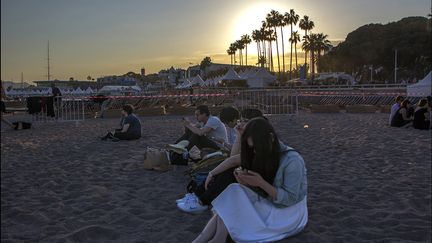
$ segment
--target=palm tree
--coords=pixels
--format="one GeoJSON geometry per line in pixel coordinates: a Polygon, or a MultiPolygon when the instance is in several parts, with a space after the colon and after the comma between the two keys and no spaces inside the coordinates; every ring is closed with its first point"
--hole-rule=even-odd
{"type": "Polygon", "coordinates": [[[314,79],[315,69],[315,52],[319,53],[318,52],[320,44],[319,45],[320,39],[320,38],[319,34],[309,34],[303,38],[304,41],[302,46],[305,51],[309,51],[311,56],[311,75],[312,79],[314,79]]]}
{"type": "Polygon", "coordinates": [[[236,63],[236,55],[237,47],[235,43],[231,43],[229,48],[233,54],[234,60],[234,66],[236,63]]]}
{"type": "Polygon", "coordinates": [[[262,54],[264,57],[267,63],[267,57],[266,40],[266,36],[267,32],[264,25],[260,28],[260,36],[262,44],[262,54]]]}
{"type": "Polygon", "coordinates": [[[270,60],[269,62],[271,69],[271,71],[274,71],[273,55],[272,52],[272,42],[276,40],[276,37],[273,30],[271,29],[267,29],[265,33],[265,39],[269,42],[268,47],[269,45],[269,49],[268,51],[270,60]]]}
{"type": "Polygon", "coordinates": [[[326,51],[330,49],[332,45],[331,46],[331,42],[326,38],[329,36],[322,33],[318,33],[316,37],[316,41],[317,63],[317,71],[320,72],[320,68],[321,53],[322,51],[326,51]]]}
{"type": "MultiPolygon", "coordinates": [[[[309,17],[305,15],[300,21],[299,24],[300,29],[305,30],[305,36],[307,36],[307,32],[308,30],[312,30],[314,27],[314,23],[313,21],[309,19],[309,17]]],[[[306,66],[307,62],[307,50],[305,53],[305,61],[304,63],[306,66]]]]}
{"type": "Polygon", "coordinates": [[[281,71],[280,68],[280,63],[279,54],[278,43],[277,32],[276,28],[280,26],[282,22],[283,18],[283,17],[279,12],[275,10],[270,10],[272,11],[268,14],[267,15],[266,20],[268,29],[273,28],[274,32],[274,37],[275,37],[277,54],[278,66],[279,80],[280,78],[281,71]]]}
{"type": "Polygon", "coordinates": [[[233,49],[229,48],[226,50],[226,51],[229,56],[230,54],[231,67],[233,64],[233,56],[235,53],[233,49]]]}
{"type": "Polygon", "coordinates": [[[289,40],[292,43],[294,43],[295,57],[296,64],[295,66],[297,70],[298,67],[297,50],[297,47],[296,46],[299,41],[300,43],[300,34],[299,36],[298,31],[294,31],[296,32],[293,32],[289,40]]]}
{"type": "MultiPolygon", "coordinates": [[[[282,73],[283,71],[283,76],[285,76],[285,61],[284,52],[285,54],[284,47],[284,42],[283,31],[283,27],[287,26],[286,25],[286,22],[284,20],[284,16],[281,14],[280,16],[281,20],[279,24],[281,34],[282,50],[282,55],[283,69],[282,73]]],[[[285,79],[284,77],[283,79],[285,79]]]]}
{"type": "Polygon", "coordinates": [[[260,56],[258,59],[258,61],[257,65],[260,65],[260,67],[264,67],[264,66],[266,62],[266,60],[264,56],[260,56]]]}
{"type": "Polygon", "coordinates": [[[246,51],[246,58],[245,56],[246,63],[246,67],[247,65],[247,45],[251,43],[251,39],[249,35],[246,34],[242,36],[241,39],[245,47],[246,51]]]}
{"type": "Polygon", "coordinates": [[[260,48],[260,44],[261,40],[262,39],[260,34],[260,30],[255,30],[253,31],[252,32],[252,40],[256,42],[257,44],[257,49],[258,57],[257,57],[259,60],[261,52],[260,48]]]}
{"type": "MultiPolygon", "coordinates": [[[[291,8],[289,13],[285,13],[284,17],[284,21],[286,24],[291,26],[290,36],[292,37],[293,33],[293,26],[296,25],[299,19],[299,15],[295,13],[296,12],[292,9],[291,8]]],[[[290,58],[290,81],[292,78],[292,54],[293,42],[290,41],[291,45],[290,58]]]]}
{"type": "Polygon", "coordinates": [[[269,68],[270,71],[274,71],[273,59],[272,50],[272,41],[274,41],[276,40],[274,30],[269,27],[267,22],[266,21],[262,21],[262,29],[263,33],[264,47],[266,46],[265,43],[266,40],[268,43],[268,50],[266,50],[267,55],[266,58],[269,68]]]}
{"type": "Polygon", "coordinates": [[[240,67],[243,63],[243,57],[242,50],[245,48],[245,44],[241,41],[243,40],[237,40],[235,43],[236,46],[239,51],[239,53],[240,67]]]}

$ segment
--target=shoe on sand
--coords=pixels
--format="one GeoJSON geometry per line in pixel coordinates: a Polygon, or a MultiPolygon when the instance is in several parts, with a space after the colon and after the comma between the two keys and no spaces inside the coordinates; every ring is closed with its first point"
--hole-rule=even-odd
{"type": "Polygon", "coordinates": [[[199,199],[193,194],[194,195],[189,198],[185,200],[187,201],[178,203],[177,206],[181,211],[189,213],[200,213],[206,211],[208,208],[208,206],[204,206],[199,203],[199,199]]]}
{"type": "Polygon", "coordinates": [[[189,145],[189,141],[185,140],[183,140],[175,144],[168,144],[168,147],[167,145],[168,150],[173,151],[177,153],[182,154],[186,152],[187,152],[187,146],[189,145]]]}
{"type": "Polygon", "coordinates": [[[187,193],[183,198],[179,199],[176,200],[177,205],[179,203],[183,203],[190,199],[190,198],[194,196],[194,194],[192,193],[187,193]]]}

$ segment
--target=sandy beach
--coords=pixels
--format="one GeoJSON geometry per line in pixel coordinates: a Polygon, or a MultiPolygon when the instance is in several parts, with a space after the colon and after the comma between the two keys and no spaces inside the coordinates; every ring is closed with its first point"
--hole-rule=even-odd
{"type": "MultiPolygon", "coordinates": [[[[1,141],[1,242],[189,242],[197,236],[211,216],[211,211],[196,215],[183,213],[176,208],[175,200],[183,196],[188,179],[183,173],[187,167],[178,167],[174,170],[163,173],[143,170],[144,149],[148,146],[161,148],[175,140],[181,135],[180,117],[173,116],[157,117],[141,117],[144,132],[141,140],[116,142],[102,141],[97,138],[118,125],[119,119],[89,119],[82,122],[55,122],[39,123],[29,130],[14,131],[2,126],[1,141]]],[[[390,242],[431,242],[431,132],[416,130],[412,128],[391,128],[387,126],[388,114],[314,114],[302,112],[297,116],[271,116],[270,120],[282,140],[299,151],[304,157],[308,173],[308,193],[309,223],[303,233],[280,242],[390,242]]]]}

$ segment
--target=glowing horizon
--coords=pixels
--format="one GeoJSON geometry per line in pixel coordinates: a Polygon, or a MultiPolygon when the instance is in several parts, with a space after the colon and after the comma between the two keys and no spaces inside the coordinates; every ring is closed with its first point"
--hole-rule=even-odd
{"type": "MultiPolygon", "coordinates": [[[[130,71],[139,72],[143,66],[148,74],[172,67],[187,68],[191,63],[198,64],[206,56],[210,56],[215,63],[230,63],[230,57],[225,53],[230,44],[245,34],[251,35],[252,30],[259,28],[267,13],[274,9],[283,14],[293,8],[302,17],[307,14],[315,23],[314,33],[322,32],[328,35],[330,40],[343,40],[348,33],[363,25],[371,23],[386,23],[396,21],[408,16],[426,16],[430,5],[430,1],[420,0],[410,4],[403,1],[384,0],[377,2],[372,0],[356,1],[331,0],[325,3],[317,0],[307,1],[293,0],[289,3],[281,0],[264,1],[260,0],[242,0],[231,2],[227,0],[212,1],[187,0],[182,2],[166,0],[150,3],[133,0],[122,1],[106,0],[96,0],[85,4],[79,1],[57,0],[2,0],[1,5],[1,80],[19,82],[23,71],[25,81],[46,80],[47,41],[50,40],[50,51],[52,79],[67,80],[72,76],[77,80],[86,80],[87,75],[95,78],[107,75],[120,75],[130,71]]],[[[252,42],[248,47],[248,64],[256,64],[256,43],[252,42]]],[[[289,46],[287,41],[289,31],[286,27],[284,31],[285,45],[285,64],[289,69],[289,46]]],[[[298,48],[299,64],[302,54],[299,43],[298,48]]],[[[275,67],[277,68],[276,54],[274,53],[275,67]]]]}

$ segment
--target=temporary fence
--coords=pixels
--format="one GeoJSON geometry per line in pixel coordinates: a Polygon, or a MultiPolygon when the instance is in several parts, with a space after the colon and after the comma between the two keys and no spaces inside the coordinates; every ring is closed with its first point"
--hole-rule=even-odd
{"type": "Polygon", "coordinates": [[[150,95],[122,96],[92,97],[93,103],[100,103],[99,108],[95,106],[90,109],[119,109],[125,104],[132,104],[136,110],[144,109],[149,107],[178,105],[191,104],[189,105],[205,104],[212,107],[233,105],[239,109],[254,108],[260,109],[265,114],[296,114],[298,111],[298,99],[296,91],[284,90],[226,90],[228,89],[218,90],[213,89],[209,90],[201,89],[192,94],[154,94],[150,95]],[[102,100],[98,101],[98,99],[104,99],[102,100]]]}
{"type": "Polygon", "coordinates": [[[406,97],[406,93],[400,92],[361,92],[331,91],[326,92],[300,92],[299,97],[300,103],[311,103],[315,104],[328,105],[332,104],[335,105],[367,105],[384,106],[393,104],[396,96],[401,96],[406,98],[412,103],[417,103],[422,97],[406,97]]]}
{"type": "Polygon", "coordinates": [[[270,89],[268,90],[239,90],[235,92],[234,100],[234,104],[240,109],[251,108],[255,108],[261,110],[265,114],[272,114],[270,115],[279,114],[298,114],[298,95],[296,91],[290,90],[279,89],[279,90],[270,89]]]}
{"type": "MultiPolygon", "coordinates": [[[[79,97],[71,96],[63,96],[62,98],[56,99],[53,105],[54,115],[49,112],[49,108],[46,103],[38,112],[31,113],[32,121],[77,121],[84,120],[87,115],[94,115],[102,109],[109,110],[120,110],[124,104],[132,104],[138,111],[150,108],[166,106],[175,108],[181,106],[187,107],[200,104],[205,104],[210,107],[235,106],[240,110],[248,108],[255,108],[260,110],[265,114],[298,114],[299,103],[322,104],[349,105],[392,105],[395,96],[400,95],[406,97],[406,92],[382,90],[319,90],[277,89],[250,89],[228,88],[209,88],[207,89],[195,89],[192,94],[189,90],[185,91],[174,90],[146,92],[138,95],[120,96],[83,96],[79,97]]],[[[421,98],[407,97],[413,104],[421,98]]],[[[22,107],[27,107],[26,100],[21,98],[22,107]]]]}
{"type": "Polygon", "coordinates": [[[16,113],[15,116],[20,119],[33,122],[43,122],[56,121],[60,122],[73,121],[81,121],[85,119],[85,108],[87,101],[81,98],[57,98],[42,96],[33,96],[12,101],[7,104],[7,110],[16,113]],[[8,107],[11,103],[14,107],[8,107]]]}

